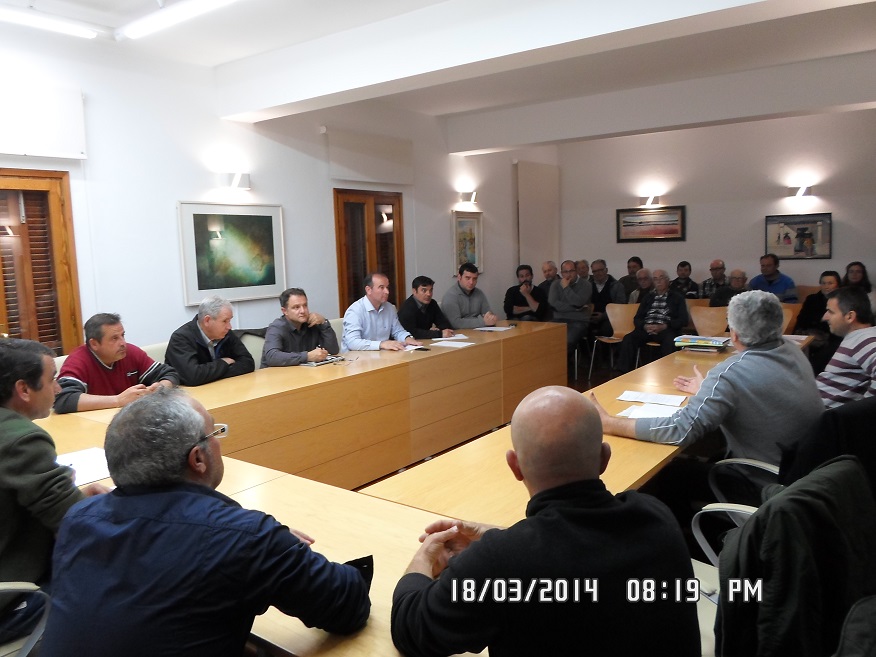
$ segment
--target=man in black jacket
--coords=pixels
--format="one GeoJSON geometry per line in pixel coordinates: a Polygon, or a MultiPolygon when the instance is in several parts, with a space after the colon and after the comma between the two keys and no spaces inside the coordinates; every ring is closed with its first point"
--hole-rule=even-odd
{"type": "Polygon", "coordinates": [[[398,319],[402,326],[416,339],[428,339],[453,337],[454,332],[450,323],[433,297],[434,280],[426,276],[418,276],[412,280],[412,295],[403,302],[398,311],[398,319]]]}
{"type": "Polygon", "coordinates": [[[554,385],[529,394],[516,409],[511,421],[512,447],[506,458],[513,475],[525,485],[531,497],[523,520],[504,530],[482,524],[455,520],[438,520],[427,527],[421,545],[393,594],[391,633],[396,647],[408,657],[422,657],[481,651],[488,646],[492,657],[515,655],[610,655],[618,657],[652,654],[683,656],[700,655],[700,639],[696,613],[696,582],[681,530],[667,507],[653,497],[630,490],[614,496],[599,478],[610,458],[610,447],[602,441],[602,425],[596,408],[577,391],[554,385]]]}
{"type": "Polygon", "coordinates": [[[211,296],[202,301],[194,318],[174,331],[169,341],[164,360],[179,373],[181,384],[192,386],[202,385],[217,380],[247,373],[254,371],[254,359],[238,337],[230,330],[233,310],[229,300],[216,296],[211,296]]]}

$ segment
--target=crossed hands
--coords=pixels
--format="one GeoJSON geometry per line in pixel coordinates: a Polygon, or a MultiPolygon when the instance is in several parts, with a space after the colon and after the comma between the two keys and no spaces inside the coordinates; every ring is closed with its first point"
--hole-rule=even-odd
{"type": "Polygon", "coordinates": [[[419,539],[422,544],[409,567],[408,572],[420,572],[434,578],[439,576],[442,571],[446,568],[450,558],[462,552],[474,542],[480,539],[486,531],[495,527],[491,525],[446,519],[440,519],[427,526],[419,539]]]}

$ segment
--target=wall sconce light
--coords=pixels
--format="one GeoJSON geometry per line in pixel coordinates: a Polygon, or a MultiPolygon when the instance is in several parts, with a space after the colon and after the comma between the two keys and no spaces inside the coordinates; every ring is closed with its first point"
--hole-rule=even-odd
{"type": "Polygon", "coordinates": [[[798,187],[789,187],[787,190],[787,195],[790,197],[799,197],[810,196],[814,195],[814,187],[810,186],[802,186],[798,187]]]}
{"type": "Polygon", "coordinates": [[[473,191],[469,192],[459,192],[459,203],[470,203],[475,204],[476,202],[477,191],[473,191]]]}
{"type": "Polygon", "coordinates": [[[221,240],[224,238],[223,237],[220,230],[212,230],[214,231],[209,231],[209,235],[211,240],[221,240]]]}
{"type": "Polygon", "coordinates": [[[12,230],[11,226],[5,225],[0,227],[0,237],[14,237],[15,233],[12,230]]]}
{"type": "Polygon", "coordinates": [[[639,205],[645,207],[659,206],[661,204],[660,197],[656,195],[652,195],[648,197],[639,197],[639,205]]]}
{"type": "Polygon", "coordinates": [[[251,188],[250,173],[222,173],[220,176],[220,182],[222,187],[245,190],[250,190],[251,188]]]}

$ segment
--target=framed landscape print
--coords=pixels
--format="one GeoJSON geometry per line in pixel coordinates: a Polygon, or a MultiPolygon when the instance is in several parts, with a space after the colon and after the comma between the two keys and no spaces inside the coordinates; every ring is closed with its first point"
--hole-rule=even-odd
{"type": "Polygon", "coordinates": [[[282,229],[282,210],[280,206],[256,205],[236,205],[178,202],[185,297],[185,305],[198,305],[203,298],[212,295],[219,295],[232,301],[276,297],[285,289],[285,268],[282,229]]]}
{"type": "Polygon", "coordinates": [[[469,212],[453,211],[454,275],[458,270],[459,266],[467,262],[474,264],[483,274],[482,237],[481,227],[482,217],[482,212],[469,212]]]}
{"type": "Polygon", "coordinates": [[[616,211],[617,242],[684,241],[686,227],[685,206],[664,206],[666,207],[649,208],[645,207],[628,209],[620,209],[616,211]]]}
{"type": "Polygon", "coordinates": [[[774,253],[781,259],[830,259],[832,250],[832,213],[815,213],[814,214],[774,215],[765,217],[765,253],[774,253]]]}

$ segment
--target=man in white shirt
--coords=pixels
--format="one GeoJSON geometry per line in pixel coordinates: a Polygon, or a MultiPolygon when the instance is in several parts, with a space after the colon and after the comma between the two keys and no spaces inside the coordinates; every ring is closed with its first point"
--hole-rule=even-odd
{"type": "Polygon", "coordinates": [[[873,381],[876,376],[876,329],[873,325],[873,315],[868,295],[859,287],[842,287],[828,294],[827,309],[823,318],[829,325],[831,333],[844,338],[826,368],[816,379],[819,392],[826,407],[830,408],[874,395],[873,381]]]}
{"type": "Polygon", "coordinates": [[[373,273],[365,277],[365,296],[353,303],[344,314],[343,323],[342,351],[387,350],[399,351],[405,349],[406,345],[421,346],[399,322],[396,309],[389,301],[389,278],[383,273],[373,273]]]}

